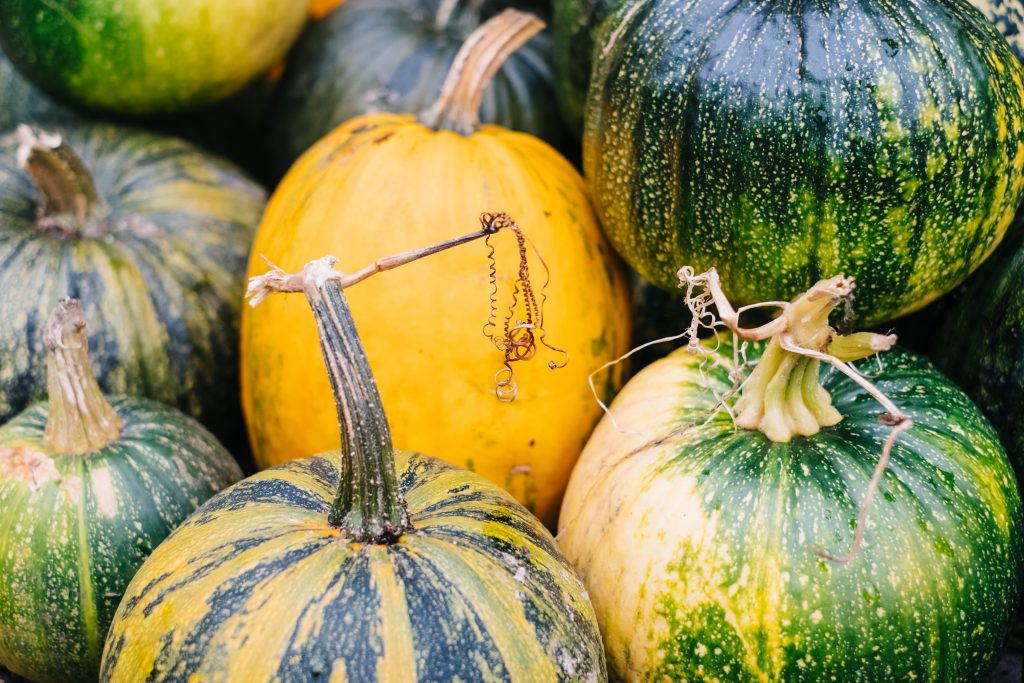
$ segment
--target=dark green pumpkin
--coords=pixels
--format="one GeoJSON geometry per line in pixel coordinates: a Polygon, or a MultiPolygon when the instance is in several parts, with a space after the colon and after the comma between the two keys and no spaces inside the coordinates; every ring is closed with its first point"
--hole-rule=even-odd
{"type": "Polygon", "coordinates": [[[1005,245],[954,295],[939,332],[930,334],[931,352],[938,366],[966,390],[996,427],[1018,471],[1024,473],[1024,414],[1020,408],[1024,403],[1024,231],[1024,218],[1018,218],[1005,245]]]}
{"type": "Polygon", "coordinates": [[[994,23],[1000,32],[1004,36],[1019,59],[1024,59],[1024,2],[1020,0],[968,0],[970,4],[976,7],[990,20],[994,23]]]}
{"type": "Polygon", "coordinates": [[[41,92],[20,74],[4,53],[0,50],[0,133],[11,131],[18,125],[24,123],[51,123],[67,121],[75,117],[72,111],[66,107],[57,103],[41,92]]]}
{"type": "MultiPolygon", "coordinates": [[[[1012,469],[993,429],[965,394],[922,358],[899,348],[857,365],[913,424],[898,437],[870,508],[861,551],[845,563],[824,558],[823,551],[843,556],[854,546],[859,512],[891,428],[882,421],[883,408],[866,390],[830,366],[821,370],[821,381],[842,421],[780,443],[758,430],[738,427],[729,413],[713,406],[732,387],[735,364],[730,334],[716,340],[704,342],[698,355],[684,347],[647,367],[624,388],[610,408],[616,422],[606,417],[595,431],[575,468],[560,515],[559,544],[586,582],[604,636],[612,676],[627,680],[788,683],[831,681],[927,681],[945,683],[985,681],[1012,621],[1024,575],[1021,502],[1012,469]]],[[[762,343],[745,344],[745,360],[766,364],[762,343]]],[[[818,379],[817,360],[804,367],[818,379]]]]}
{"type": "MultiPolygon", "coordinates": [[[[321,20],[310,23],[291,54],[280,89],[272,123],[279,150],[277,156],[282,172],[315,141],[342,123],[361,114],[384,112],[419,113],[433,105],[454,57],[468,36],[482,23],[507,5],[530,7],[530,2],[439,2],[435,0],[348,0],[321,20]],[[451,6],[450,15],[438,18],[440,5],[451,6]]],[[[552,72],[550,36],[542,34],[510,56],[485,92],[480,111],[481,121],[527,132],[558,147],[564,133],[557,110],[552,72]]]]}
{"type": "MultiPolygon", "coordinates": [[[[240,423],[237,377],[237,327],[248,248],[266,199],[263,190],[232,165],[176,139],[109,126],[61,127],[64,144],[59,149],[76,151],[85,170],[52,173],[65,197],[38,214],[42,196],[16,158],[22,142],[16,133],[0,138],[0,286],[7,293],[0,301],[0,420],[7,419],[43,394],[45,387],[45,352],[41,337],[42,324],[60,297],[82,298],[91,327],[94,368],[106,393],[144,396],[179,407],[225,435],[240,423]],[[64,213],[81,187],[98,196],[83,221],[64,213]]],[[[68,168],[58,154],[55,168],[68,168]]]]}
{"type": "Polygon", "coordinates": [[[667,289],[676,288],[676,270],[683,264],[718,268],[737,304],[790,299],[820,278],[845,273],[859,282],[853,311],[864,324],[879,323],[918,308],[960,283],[1000,241],[1018,205],[1024,181],[1024,69],[992,25],[976,10],[956,0],[897,3],[868,0],[785,3],[750,0],[655,0],[627,4],[602,24],[587,107],[584,147],[585,169],[600,218],[615,247],[644,277],[667,289]]]}
{"type": "Polygon", "coordinates": [[[563,115],[570,128],[579,135],[582,131],[584,108],[591,75],[592,55],[596,38],[601,22],[626,0],[553,0],[554,62],[558,93],[563,115]]]}
{"type": "Polygon", "coordinates": [[[153,553],[129,586],[106,641],[101,681],[115,682],[207,680],[264,683],[275,681],[508,681],[605,680],[605,666],[600,636],[582,586],[543,525],[505,491],[476,474],[425,455],[394,451],[377,389],[331,261],[321,259],[288,280],[301,281],[314,309],[341,426],[342,450],[296,460],[250,477],[206,503],[153,553]]]}
{"type": "MultiPolygon", "coordinates": [[[[124,589],[147,555],[186,517],[217,491],[240,479],[241,472],[229,453],[198,422],[171,408],[146,399],[123,397],[104,399],[89,371],[83,328],[67,328],[57,342],[68,346],[52,352],[70,360],[62,369],[50,402],[34,405],[0,428],[0,595],[0,664],[37,682],[91,681],[97,677],[104,637],[124,589]],[[58,395],[69,382],[82,387],[86,399],[76,405],[73,393],[58,395]]],[[[81,310],[74,301],[74,312],[81,320],[81,310]]]]}

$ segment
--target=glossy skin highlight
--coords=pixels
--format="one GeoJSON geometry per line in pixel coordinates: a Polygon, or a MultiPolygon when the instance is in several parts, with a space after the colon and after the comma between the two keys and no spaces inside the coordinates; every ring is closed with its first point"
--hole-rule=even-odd
{"type": "MultiPolygon", "coordinates": [[[[290,273],[326,253],[339,257],[339,270],[352,272],[386,256],[478,230],[481,211],[504,211],[511,215],[544,258],[551,272],[544,312],[548,341],[568,351],[569,365],[553,372],[546,362],[564,360],[561,354],[541,348],[535,361],[515,363],[519,394],[513,403],[496,399],[494,378],[504,356],[481,332],[490,312],[487,249],[483,243],[453,250],[353,286],[346,294],[377,381],[397,447],[414,447],[480,473],[508,490],[550,525],[573,464],[600,411],[587,386],[587,375],[629,348],[628,288],[621,266],[601,234],[579,175],[549,146],[529,136],[488,125],[469,137],[429,130],[407,115],[384,114],[354,119],[323,139],[298,162],[274,194],[253,247],[250,276],[267,272],[261,254],[290,273]]],[[[337,446],[337,422],[314,328],[302,303],[273,299],[243,313],[242,350],[243,403],[256,462],[263,467],[337,446]]],[[[500,316],[505,312],[520,256],[510,234],[496,235],[500,316]]],[[[545,273],[531,250],[531,270],[538,293],[545,273]]],[[[615,373],[597,378],[599,392],[608,397],[616,379],[615,373]]]]}
{"type": "MultiPolygon", "coordinates": [[[[750,681],[982,681],[1000,648],[1017,604],[1022,569],[1021,502],[1011,467],[991,427],[964,394],[923,359],[900,349],[882,355],[883,371],[870,377],[915,423],[899,440],[872,506],[863,549],[850,564],[833,564],[814,553],[816,548],[842,555],[850,548],[861,502],[889,430],[877,420],[882,408],[861,388],[829,368],[822,379],[844,421],[811,437],[796,437],[787,444],[770,442],[759,432],[737,429],[724,411],[705,423],[709,409],[731,384],[732,349],[725,339],[705,365],[709,384],[702,378],[701,358],[681,349],[641,371],[618,396],[611,409],[623,431],[616,430],[607,418],[598,426],[573,473],[560,518],[559,544],[586,583],[604,636],[611,674],[626,680],[750,681]],[[640,448],[694,421],[699,425],[660,446],[640,448]]],[[[755,360],[760,352],[752,345],[747,355],[755,360]]],[[[874,361],[857,364],[867,372],[874,361]]]]}
{"type": "Polygon", "coordinates": [[[602,224],[619,253],[646,278],[668,290],[676,288],[676,269],[688,263],[699,271],[716,266],[736,304],[790,299],[821,278],[844,274],[858,281],[853,309],[861,324],[876,324],[915,310],[954,287],[982,262],[1004,235],[1024,190],[1024,69],[994,27],[977,11],[960,2],[933,0],[911,3],[805,1],[790,3],[743,0],[653,0],[627,4],[601,25],[587,109],[584,151],[586,174],[602,224]]]}

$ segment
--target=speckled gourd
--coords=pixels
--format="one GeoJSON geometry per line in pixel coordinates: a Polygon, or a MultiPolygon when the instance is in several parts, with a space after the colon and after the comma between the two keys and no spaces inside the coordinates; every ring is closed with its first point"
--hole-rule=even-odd
{"type": "Polygon", "coordinates": [[[184,519],[213,494],[242,477],[237,464],[212,435],[192,419],[173,409],[149,400],[123,396],[103,396],[90,369],[83,309],[76,300],[61,302],[45,326],[44,334],[48,350],[49,400],[32,406],[0,428],[0,587],[0,665],[37,682],[89,681],[97,678],[104,638],[125,587],[148,554],[184,519]]]}
{"type": "Polygon", "coordinates": [[[304,291],[313,309],[341,428],[341,450],[295,460],[248,478],[207,503],[154,552],[130,585],[108,636],[101,679],[106,683],[195,680],[260,682],[317,680],[384,681],[550,681],[605,680],[605,667],[600,635],[582,585],[543,526],[507,493],[478,475],[422,454],[394,450],[380,398],[331,258],[311,262],[301,273],[284,277],[295,287],[276,291],[304,291]]]}
{"type": "Polygon", "coordinates": [[[264,191],[233,165],[176,139],[108,125],[65,125],[49,133],[25,129],[0,138],[0,288],[8,294],[0,298],[0,405],[0,421],[6,420],[44,394],[46,387],[46,353],[41,332],[47,317],[61,297],[81,298],[92,327],[93,364],[101,386],[107,393],[144,396],[178,407],[212,427],[222,438],[242,422],[237,400],[237,330],[246,255],[265,203],[264,191]]]}
{"type": "MultiPolygon", "coordinates": [[[[573,474],[560,515],[559,545],[587,584],[603,634],[613,679],[743,682],[894,681],[972,682],[986,679],[1016,610],[1022,575],[1022,505],[1012,470],[993,429],[963,392],[921,357],[897,348],[859,367],[911,423],[896,440],[862,527],[857,518],[894,423],[865,388],[829,365],[819,371],[819,361],[784,350],[777,335],[768,343],[745,344],[743,356],[725,333],[692,349],[685,347],[643,369],[609,407],[617,422],[605,417],[591,437],[573,474]],[[737,399],[732,392],[737,359],[757,363],[737,399]],[[731,412],[715,408],[722,396],[728,397],[731,412]],[[826,556],[852,551],[838,562],[826,556]]],[[[825,323],[837,300],[821,289],[794,302],[809,312],[808,323],[790,327],[790,343],[850,360],[872,353],[873,335],[838,336],[825,323]]]]}
{"type": "Polygon", "coordinates": [[[737,304],[790,299],[821,278],[845,272],[859,283],[852,310],[863,324],[880,323],[919,308],[959,284],[998,244],[1014,215],[1024,187],[1024,69],[991,23],[960,0],[925,0],[913,3],[868,0],[786,3],[751,0],[654,0],[625,3],[600,26],[587,108],[583,163],[601,223],[617,251],[646,278],[668,290],[676,288],[675,269],[687,262],[702,271],[714,264],[737,304]]]}

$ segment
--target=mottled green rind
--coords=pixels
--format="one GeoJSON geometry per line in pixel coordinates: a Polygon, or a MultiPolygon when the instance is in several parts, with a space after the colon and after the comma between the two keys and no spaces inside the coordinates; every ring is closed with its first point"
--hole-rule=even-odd
{"type": "MultiPolygon", "coordinates": [[[[289,59],[273,117],[278,161],[282,172],[313,143],[345,121],[362,114],[384,112],[420,114],[435,103],[449,68],[463,42],[481,23],[509,5],[532,10],[527,2],[458,3],[446,27],[436,26],[437,0],[349,0],[322,20],[311,22],[289,59]]],[[[566,136],[557,109],[549,34],[541,33],[509,58],[485,92],[480,111],[481,121],[533,134],[558,147],[566,136]]]]}
{"type": "Polygon", "coordinates": [[[584,109],[591,75],[592,55],[598,30],[602,21],[626,0],[553,0],[554,62],[559,99],[563,116],[572,131],[578,135],[582,134],[584,109]]]}
{"type": "Polygon", "coordinates": [[[941,329],[930,337],[935,342],[930,351],[937,365],[967,392],[996,427],[1019,473],[1024,473],[1024,318],[1024,231],[1024,223],[1019,218],[1012,228],[1013,235],[996,253],[956,294],[954,306],[947,311],[941,329]]]}
{"type": "Polygon", "coordinates": [[[605,680],[605,663],[599,633],[583,587],[543,526],[508,494],[478,476],[427,456],[398,452],[395,465],[414,529],[390,545],[352,544],[325,524],[338,484],[337,453],[302,459],[259,473],[210,500],[157,549],[129,587],[107,641],[101,681],[228,680],[229,666],[244,667],[247,682],[331,680],[382,681],[383,666],[408,665],[417,680],[455,681],[509,680],[511,669],[520,671],[519,680],[605,680]],[[261,662],[237,661],[258,649],[261,662]],[[251,674],[249,667],[271,672],[266,679],[251,674]],[[411,642],[385,636],[397,631],[411,637],[411,642]],[[258,628],[262,623],[274,623],[273,631],[258,628]],[[528,659],[540,649],[544,660],[528,659]]]}
{"type": "Polygon", "coordinates": [[[1020,0],[968,0],[970,4],[976,7],[991,21],[995,24],[999,31],[1005,38],[1018,58],[1024,60],[1024,2],[1020,0]]]}
{"type": "Polygon", "coordinates": [[[74,118],[74,114],[67,108],[54,101],[42,93],[18,72],[4,53],[0,50],[0,134],[13,130],[20,123],[47,123],[64,122],[74,118]]]}
{"type": "Polygon", "coordinates": [[[585,169],[602,223],[615,247],[646,278],[666,289],[675,289],[680,266],[717,267],[732,299],[739,304],[792,298],[820,279],[842,273],[857,278],[856,314],[863,324],[879,323],[915,309],[959,284],[997,244],[1019,203],[1024,162],[1024,70],[993,26],[977,11],[956,0],[892,3],[869,0],[780,3],[748,0],[654,0],[626,5],[602,24],[587,110],[584,144],[585,169]]]}
{"type": "Polygon", "coordinates": [[[229,453],[193,419],[164,406],[144,399],[116,398],[110,401],[125,427],[117,442],[87,455],[57,455],[41,445],[48,405],[38,404],[0,428],[0,583],[0,664],[36,682],[90,681],[97,678],[104,638],[125,587],[145,558],[178,524],[215,493],[238,480],[242,474],[229,453]],[[26,460],[31,452],[41,459],[26,460]],[[33,467],[17,466],[16,459],[33,467]]]}
{"type": "Polygon", "coordinates": [[[225,437],[240,426],[237,359],[238,325],[248,250],[265,202],[265,192],[234,166],[175,139],[110,126],[56,127],[93,173],[99,191],[109,206],[113,233],[101,238],[66,239],[39,230],[36,224],[37,191],[16,162],[17,139],[13,134],[0,138],[0,292],[0,370],[0,422],[46,394],[46,376],[42,326],[61,297],[80,298],[88,324],[93,367],[106,393],[144,396],[179,407],[225,437]]]}
{"type": "Polygon", "coordinates": [[[233,0],[229,3],[206,0],[78,0],[74,2],[53,2],[49,0],[6,0],[0,20],[0,42],[9,56],[32,81],[51,95],[93,108],[128,114],[147,114],[176,111],[220,100],[240,90],[250,80],[279,63],[305,22],[307,4],[293,0],[233,0]]]}
{"type": "MultiPolygon", "coordinates": [[[[643,623],[665,619],[671,636],[658,644],[659,666],[643,675],[647,680],[816,682],[823,681],[895,681],[973,682],[983,680],[1001,647],[1017,605],[1022,575],[1022,507],[1012,469],[993,429],[966,395],[922,358],[898,348],[881,356],[882,371],[870,360],[860,365],[877,387],[914,420],[914,426],[898,440],[871,511],[864,549],[850,565],[831,564],[814,553],[816,547],[841,555],[851,547],[857,514],[889,429],[879,423],[880,407],[862,388],[832,369],[823,370],[823,383],[844,420],[812,437],[795,437],[790,444],[773,443],[757,431],[736,430],[725,412],[688,432],[651,463],[649,478],[696,485],[690,496],[701,501],[712,535],[680,543],[669,568],[671,590],[656,596],[656,615],[647,615],[643,623]],[[715,590],[697,608],[680,606],[681,594],[715,590]],[[735,619],[760,614],[746,630],[737,630],[735,619]],[[763,601],[730,613],[748,598],[763,601]],[[711,575],[712,559],[729,558],[711,575]],[[717,603],[713,595],[730,596],[739,588],[738,596],[717,603]],[[709,575],[717,578],[714,587],[701,584],[709,575]]],[[[693,365],[677,396],[683,401],[676,420],[651,437],[703,418],[716,399],[693,365]]],[[[732,346],[726,341],[716,356],[720,365],[709,369],[711,388],[720,396],[731,384],[732,346]]],[[[685,347],[646,370],[652,380],[662,367],[689,361],[685,347]]],[[[600,601],[617,597],[591,595],[601,615],[600,601]]],[[[756,360],[761,350],[752,346],[747,357],[756,360]]],[[[624,554],[610,562],[629,563],[631,555],[624,554]]]]}

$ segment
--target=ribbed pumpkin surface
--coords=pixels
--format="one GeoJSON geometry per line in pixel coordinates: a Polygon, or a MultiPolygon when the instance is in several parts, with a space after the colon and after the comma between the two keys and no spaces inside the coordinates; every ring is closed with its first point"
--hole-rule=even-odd
{"type": "Polygon", "coordinates": [[[150,552],[201,503],[242,476],[234,460],[213,437],[190,418],[153,402],[132,398],[114,398],[110,402],[125,426],[118,441],[86,455],[59,455],[41,443],[48,412],[46,402],[35,406],[0,428],[0,578],[0,664],[35,681],[86,681],[97,677],[104,636],[129,581],[150,552]]]}
{"type": "Polygon", "coordinates": [[[844,273],[857,279],[856,313],[863,324],[878,323],[918,308],[960,283],[999,242],[1018,205],[1024,180],[1024,70],[990,22],[964,3],[947,0],[895,3],[868,0],[783,3],[746,0],[657,0],[626,4],[602,26],[587,112],[584,163],[600,219],[616,249],[646,278],[669,290],[677,286],[676,271],[682,264],[718,268],[736,304],[790,299],[820,278],[844,273]]]}
{"type": "MultiPolygon", "coordinates": [[[[593,601],[614,675],[631,680],[744,681],[982,681],[1000,648],[1017,605],[1022,570],[1021,503],[1013,473],[993,430],[965,395],[921,358],[899,349],[881,356],[883,370],[869,377],[915,424],[898,439],[871,510],[862,551],[849,565],[831,563],[814,552],[817,547],[839,555],[850,549],[859,508],[890,428],[879,423],[880,406],[864,390],[837,372],[823,369],[823,383],[844,420],[812,436],[774,444],[759,432],[736,429],[725,411],[706,423],[707,411],[731,384],[732,346],[724,342],[701,372],[701,359],[682,349],[649,366],[628,384],[611,408],[623,432],[604,419],[592,436],[573,475],[561,512],[559,544],[583,578],[593,601]],[[694,421],[698,425],[661,446],[636,449],[694,421]]],[[[874,370],[874,361],[864,361],[862,371],[874,370]]]]}
{"type": "Polygon", "coordinates": [[[337,452],[292,462],[257,475],[213,498],[156,550],[129,588],[107,641],[102,681],[176,681],[198,676],[207,681],[355,681],[602,680],[605,672],[600,640],[582,584],[559,554],[549,533],[507,494],[478,476],[422,455],[397,453],[398,479],[415,529],[388,546],[345,542],[338,529],[327,524],[327,516],[338,485],[337,452]]]}
{"type": "Polygon", "coordinates": [[[17,139],[12,135],[0,138],[0,288],[7,293],[0,303],[0,420],[6,419],[43,394],[46,386],[42,325],[60,297],[80,297],[90,324],[93,366],[102,387],[107,393],[144,396],[177,406],[217,428],[237,419],[236,388],[237,321],[243,288],[242,275],[251,237],[265,204],[263,191],[234,166],[178,140],[109,126],[61,127],[61,134],[92,172],[98,189],[109,208],[108,232],[70,239],[36,225],[39,194],[16,161],[17,139]]]}

